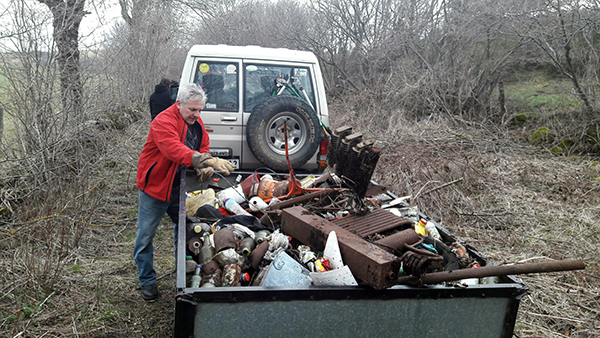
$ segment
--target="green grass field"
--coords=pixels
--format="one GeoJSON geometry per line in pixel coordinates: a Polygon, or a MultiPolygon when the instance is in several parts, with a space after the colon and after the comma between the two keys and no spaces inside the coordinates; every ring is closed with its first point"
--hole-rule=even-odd
{"type": "Polygon", "coordinates": [[[506,104],[516,112],[527,113],[534,116],[541,113],[550,113],[577,110],[581,108],[582,104],[581,100],[575,95],[571,81],[567,79],[553,78],[543,72],[537,71],[521,73],[519,78],[505,84],[505,88],[506,104]]]}

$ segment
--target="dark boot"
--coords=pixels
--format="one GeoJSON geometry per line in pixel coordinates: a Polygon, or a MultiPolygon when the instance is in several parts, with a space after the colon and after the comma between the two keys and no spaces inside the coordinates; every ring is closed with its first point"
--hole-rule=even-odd
{"type": "Polygon", "coordinates": [[[156,284],[149,284],[151,285],[146,285],[141,287],[142,297],[146,300],[148,301],[157,299],[159,295],[158,289],[156,284]]]}

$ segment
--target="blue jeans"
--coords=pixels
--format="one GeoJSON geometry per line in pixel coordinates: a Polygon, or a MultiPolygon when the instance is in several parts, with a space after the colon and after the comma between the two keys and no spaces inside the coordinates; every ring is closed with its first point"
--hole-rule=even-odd
{"type": "Polygon", "coordinates": [[[165,202],[157,199],[139,190],[138,212],[137,233],[133,254],[139,273],[138,279],[141,286],[150,285],[156,283],[156,273],[153,267],[153,246],[152,241],[156,233],[158,227],[165,213],[169,215],[174,224],[174,230],[175,248],[177,243],[177,230],[179,202],[178,198],[172,198],[176,201],[170,202],[165,202]]]}

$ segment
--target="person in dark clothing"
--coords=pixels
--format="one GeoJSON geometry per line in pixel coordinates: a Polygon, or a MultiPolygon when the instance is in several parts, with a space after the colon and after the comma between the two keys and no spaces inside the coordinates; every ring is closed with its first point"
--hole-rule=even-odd
{"type": "Polygon", "coordinates": [[[149,105],[150,103],[151,121],[160,113],[174,104],[174,102],[171,96],[170,86],[172,81],[166,78],[162,78],[161,82],[155,86],[155,92],[150,96],[149,105]]]}

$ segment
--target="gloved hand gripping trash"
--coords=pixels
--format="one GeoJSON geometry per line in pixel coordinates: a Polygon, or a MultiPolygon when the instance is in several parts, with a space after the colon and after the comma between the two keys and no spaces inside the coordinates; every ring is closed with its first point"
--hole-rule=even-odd
{"type": "Polygon", "coordinates": [[[192,156],[192,164],[195,169],[200,181],[204,181],[209,179],[213,174],[215,169],[217,170],[226,176],[230,174],[231,171],[233,171],[234,167],[229,161],[216,157],[212,157],[209,153],[203,153],[195,152],[192,156]]]}

